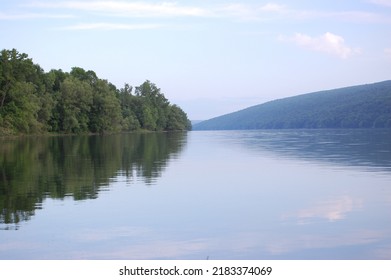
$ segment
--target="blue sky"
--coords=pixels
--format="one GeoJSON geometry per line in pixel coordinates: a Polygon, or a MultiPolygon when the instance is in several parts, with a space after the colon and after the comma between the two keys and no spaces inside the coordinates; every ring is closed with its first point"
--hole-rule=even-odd
{"type": "Polygon", "coordinates": [[[166,1],[79,0],[71,1],[54,0],[20,1],[0,1],[0,49],[16,49],[27,54],[46,71],[57,69],[68,71],[75,66],[95,71],[100,78],[106,79],[121,88],[126,83],[136,86],[148,79],[157,85],[171,102],[177,104],[187,112],[190,119],[206,119],[279,98],[315,91],[391,79],[391,0],[375,0],[311,1],[307,0],[245,1],[228,0],[166,1]]]}

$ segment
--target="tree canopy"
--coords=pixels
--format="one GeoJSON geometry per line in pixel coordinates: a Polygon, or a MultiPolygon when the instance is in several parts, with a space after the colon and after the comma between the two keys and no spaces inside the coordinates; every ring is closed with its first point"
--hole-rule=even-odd
{"type": "Polygon", "coordinates": [[[69,73],[58,70],[45,71],[24,53],[19,53],[16,49],[8,50],[3,49],[0,54],[0,135],[43,133],[47,132],[56,133],[106,133],[144,129],[153,131],[176,130],[190,130],[191,126],[186,114],[181,108],[169,102],[159,88],[154,84],[147,80],[133,91],[133,87],[126,83],[124,88],[118,89],[111,83],[106,80],[98,78],[95,72],[91,70],[87,71],[79,67],[73,67],[69,73]]]}

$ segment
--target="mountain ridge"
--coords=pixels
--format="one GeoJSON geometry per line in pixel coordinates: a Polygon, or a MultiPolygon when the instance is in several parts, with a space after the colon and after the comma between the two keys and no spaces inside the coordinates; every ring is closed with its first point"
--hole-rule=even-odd
{"type": "Polygon", "coordinates": [[[303,128],[391,128],[391,80],[369,84],[359,85],[307,93],[285,98],[278,99],[270,101],[210,119],[194,125],[193,130],[227,130],[260,129],[303,128]]]}

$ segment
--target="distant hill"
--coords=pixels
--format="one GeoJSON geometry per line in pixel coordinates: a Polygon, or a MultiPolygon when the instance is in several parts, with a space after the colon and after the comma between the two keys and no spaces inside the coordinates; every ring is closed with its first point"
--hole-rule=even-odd
{"type": "Polygon", "coordinates": [[[199,123],[205,121],[203,120],[190,120],[191,124],[194,125],[198,124],[199,123]]]}
{"type": "Polygon", "coordinates": [[[250,129],[315,128],[391,128],[391,80],[377,83],[355,86],[304,94],[292,97],[275,100],[251,107],[235,112],[204,121],[193,126],[193,130],[239,130],[250,129]]]}

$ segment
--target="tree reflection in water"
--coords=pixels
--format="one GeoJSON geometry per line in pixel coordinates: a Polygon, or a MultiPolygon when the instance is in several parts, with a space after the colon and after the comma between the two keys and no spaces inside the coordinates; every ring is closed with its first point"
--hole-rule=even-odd
{"type": "Polygon", "coordinates": [[[119,175],[126,176],[128,181],[139,179],[143,180],[146,184],[153,184],[162,174],[170,159],[177,156],[186,144],[187,132],[172,132],[170,133],[136,133],[96,136],[30,137],[23,138],[1,139],[0,152],[0,223],[8,225],[2,229],[17,229],[19,222],[29,220],[42,205],[43,201],[48,198],[55,199],[63,199],[68,196],[76,200],[94,199],[98,197],[100,190],[110,185],[110,181],[119,175]]]}

